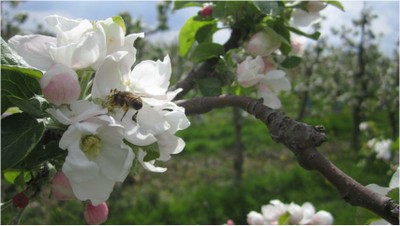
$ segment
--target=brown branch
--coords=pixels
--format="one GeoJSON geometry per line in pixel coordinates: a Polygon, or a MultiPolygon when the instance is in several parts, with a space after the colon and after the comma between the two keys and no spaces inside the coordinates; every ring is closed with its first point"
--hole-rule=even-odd
{"type": "Polygon", "coordinates": [[[205,97],[182,101],[176,103],[184,108],[187,115],[206,113],[216,108],[233,107],[239,107],[248,112],[260,120],[269,128],[269,132],[274,141],[283,143],[287,147],[296,155],[298,163],[304,168],[308,170],[316,170],[320,173],[334,185],[340,193],[344,200],[354,206],[358,206],[363,207],[375,213],[392,224],[399,224],[399,205],[389,198],[376,193],[368,189],[353,179],[338,168],[315,149],[327,140],[322,126],[312,126],[304,123],[298,122],[288,117],[282,112],[278,110],[274,110],[263,105],[261,100],[257,100],[249,97],[239,96],[225,95],[217,97],[205,97]]]}

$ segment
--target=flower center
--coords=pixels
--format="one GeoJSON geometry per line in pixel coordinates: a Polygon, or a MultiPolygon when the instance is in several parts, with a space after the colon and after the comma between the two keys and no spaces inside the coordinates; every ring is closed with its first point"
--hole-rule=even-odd
{"type": "Polygon", "coordinates": [[[97,136],[93,135],[89,135],[84,137],[81,139],[81,150],[85,153],[86,157],[90,160],[92,160],[96,159],[100,152],[101,146],[102,146],[101,141],[101,139],[97,136]]]}

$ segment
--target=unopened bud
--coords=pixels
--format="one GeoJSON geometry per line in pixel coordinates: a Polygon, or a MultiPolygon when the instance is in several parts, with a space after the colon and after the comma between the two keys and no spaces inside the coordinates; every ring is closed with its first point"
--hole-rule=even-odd
{"type": "Polygon", "coordinates": [[[106,221],[108,217],[108,207],[106,203],[104,202],[96,206],[94,206],[90,203],[92,202],[87,202],[85,208],[84,215],[85,221],[89,224],[93,225],[97,225],[102,223],[106,221]]]}
{"type": "Polygon", "coordinates": [[[200,15],[204,17],[211,17],[213,12],[213,6],[209,5],[204,5],[201,11],[200,10],[200,15]]]}
{"type": "Polygon", "coordinates": [[[14,206],[20,208],[25,208],[29,203],[29,199],[25,194],[21,192],[22,193],[18,193],[12,198],[13,204],[14,206]]]}
{"type": "Polygon", "coordinates": [[[69,104],[74,101],[78,100],[80,93],[80,87],[77,75],[75,71],[68,67],[62,64],[55,64],[45,73],[40,81],[40,85],[45,98],[50,102],[57,105],[65,104],[69,104]]]}
{"type": "Polygon", "coordinates": [[[68,179],[63,172],[59,171],[54,176],[52,180],[52,193],[54,198],[58,200],[68,200],[75,199],[75,195],[74,195],[68,179]]]}

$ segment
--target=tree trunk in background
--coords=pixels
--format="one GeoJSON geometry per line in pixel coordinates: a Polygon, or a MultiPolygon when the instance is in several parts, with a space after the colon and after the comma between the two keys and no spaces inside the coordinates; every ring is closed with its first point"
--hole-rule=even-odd
{"type": "Polygon", "coordinates": [[[233,164],[235,173],[235,181],[236,183],[240,183],[243,169],[244,155],[244,145],[242,141],[242,131],[243,119],[241,115],[241,109],[234,106],[233,111],[233,122],[235,131],[235,135],[234,162],[233,164]]]}
{"type": "Polygon", "coordinates": [[[360,147],[360,133],[359,124],[363,121],[362,110],[362,105],[366,97],[368,82],[368,78],[366,78],[365,68],[364,53],[365,31],[365,27],[368,22],[365,15],[363,15],[361,25],[360,41],[358,45],[357,52],[358,72],[354,75],[353,80],[353,86],[355,90],[355,101],[353,104],[352,113],[353,121],[352,144],[352,148],[354,151],[358,151],[360,147]]]}

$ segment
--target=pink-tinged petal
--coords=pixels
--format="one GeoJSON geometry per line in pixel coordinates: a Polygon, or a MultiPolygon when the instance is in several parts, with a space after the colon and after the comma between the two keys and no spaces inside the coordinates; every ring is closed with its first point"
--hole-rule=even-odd
{"type": "Polygon", "coordinates": [[[132,85],[132,90],[136,90],[140,93],[143,93],[151,97],[152,95],[156,96],[160,95],[164,95],[167,91],[169,85],[169,81],[171,74],[171,68],[170,59],[168,55],[167,55],[162,63],[159,59],[157,62],[148,60],[142,62],[135,66],[131,73],[132,85]]]}
{"type": "Polygon", "coordinates": [[[251,37],[246,46],[246,49],[249,54],[253,56],[266,56],[270,55],[281,46],[281,42],[279,38],[275,32],[271,29],[266,29],[266,30],[259,32],[258,32],[251,37]]]}
{"type": "Polygon", "coordinates": [[[54,62],[49,53],[47,45],[56,43],[56,39],[53,37],[41,35],[28,35],[24,36],[18,35],[11,38],[8,42],[9,46],[19,55],[30,65],[43,71],[47,71],[54,62]]]}
{"type": "Polygon", "coordinates": [[[245,87],[249,87],[254,85],[258,83],[263,77],[262,71],[264,71],[264,64],[263,59],[259,56],[255,57],[257,58],[252,59],[252,57],[248,56],[243,62],[239,64],[236,71],[238,82],[241,86],[245,87]]]}
{"type": "Polygon", "coordinates": [[[165,172],[167,169],[168,168],[158,167],[154,166],[155,161],[153,160],[148,162],[144,162],[144,157],[148,154],[141,149],[139,149],[138,155],[138,159],[141,164],[142,164],[143,168],[152,172],[161,173],[165,172]]]}
{"type": "Polygon", "coordinates": [[[272,70],[270,71],[269,71],[260,83],[263,84],[267,85],[270,89],[276,93],[277,93],[280,91],[287,91],[291,89],[291,85],[289,81],[285,76],[286,73],[284,71],[280,70],[272,70]]]}
{"type": "Polygon", "coordinates": [[[61,64],[54,64],[43,76],[40,81],[40,85],[45,98],[50,102],[57,105],[64,104],[69,104],[77,100],[80,94],[80,87],[77,75],[75,71],[61,64]]]}
{"type": "Polygon", "coordinates": [[[108,218],[108,212],[109,212],[107,204],[104,202],[103,202],[96,206],[94,205],[90,202],[88,202],[85,207],[84,216],[86,223],[90,225],[98,225],[104,223],[108,218]]]}
{"type": "Polygon", "coordinates": [[[317,225],[332,225],[333,221],[333,217],[329,212],[321,210],[322,211],[318,211],[311,219],[308,223],[308,224],[317,225]]]}
{"type": "Polygon", "coordinates": [[[58,171],[54,176],[52,180],[52,193],[53,197],[57,200],[70,200],[75,199],[75,195],[74,195],[70,184],[68,179],[62,171],[58,171]]]}

